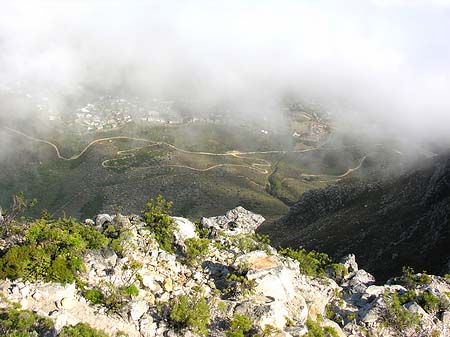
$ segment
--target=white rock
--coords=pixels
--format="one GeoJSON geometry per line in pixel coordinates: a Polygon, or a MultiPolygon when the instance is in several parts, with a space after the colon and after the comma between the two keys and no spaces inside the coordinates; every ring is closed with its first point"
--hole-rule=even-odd
{"type": "Polygon", "coordinates": [[[409,311],[413,313],[416,313],[424,317],[428,315],[422,307],[415,302],[409,302],[403,305],[403,307],[409,311]]]}
{"type": "Polygon", "coordinates": [[[95,219],[96,226],[103,226],[104,223],[112,223],[113,219],[112,218],[109,214],[100,214],[96,216],[96,221],[95,219]]]}
{"type": "Polygon", "coordinates": [[[441,318],[442,322],[443,322],[448,325],[450,324],[450,311],[445,311],[444,313],[443,311],[441,318]]]}
{"type": "Polygon", "coordinates": [[[176,241],[179,244],[183,244],[186,239],[198,237],[195,231],[195,226],[192,222],[185,218],[179,217],[172,217],[175,221],[175,222],[178,226],[178,228],[174,233],[176,241]]]}
{"type": "Polygon", "coordinates": [[[95,222],[91,219],[85,219],[84,223],[87,225],[91,226],[95,225],[95,222]]]}
{"type": "Polygon", "coordinates": [[[253,233],[265,220],[263,216],[248,211],[242,207],[240,205],[234,209],[229,211],[224,215],[215,217],[207,218],[202,218],[201,222],[203,226],[214,229],[218,231],[223,231],[226,235],[248,234],[253,233]]]}
{"type": "Polygon", "coordinates": [[[143,300],[139,300],[141,301],[133,301],[130,306],[130,310],[129,313],[130,317],[133,321],[137,321],[138,320],[146,313],[149,308],[148,304],[143,300]]]}
{"type": "Polygon", "coordinates": [[[162,281],[161,275],[158,274],[154,272],[147,272],[143,274],[142,275],[142,282],[143,286],[147,288],[151,291],[153,291],[157,289],[158,287],[158,283],[157,285],[156,281],[162,281]]]}
{"type": "Polygon", "coordinates": [[[358,265],[356,261],[356,258],[354,254],[348,254],[341,259],[340,263],[344,264],[348,271],[350,273],[358,271],[358,265]]]}
{"type": "Polygon", "coordinates": [[[62,309],[69,310],[75,307],[77,303],[76,299],[73,297],[66,297],[61,300],[61,305],[60,305],[62,309]]]}

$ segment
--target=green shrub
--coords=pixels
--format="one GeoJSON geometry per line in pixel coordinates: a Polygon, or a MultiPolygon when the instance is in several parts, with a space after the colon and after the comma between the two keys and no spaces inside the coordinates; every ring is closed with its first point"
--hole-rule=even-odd
{"type": "Polygon", "coordinates": [[[402,269],[402,275],[398,280],[399,282],[407,288],[410,289],[417,287],[419,285],[428,285],[432,282],[430,277],[425,271],[419,274],[415,274],[414,269],[410,267],[406,266],[405,265],[402,269]]]}
{"type": "Polygon", "coordinates": [[[104,295],[101,290],[95,288],[87,290],[84,294],[84,297],[92,303],[95,304],[102,304],[105,302],[105,298],[104,295]]]}
{"type": "Polygon", "coordinates": [[[19,310],[12,308],[8,309],[0,309],[0,335],[6,337],[18,337],[51,335],[54,330],[53,322],[50,319],[42,317],[28,310],[19,310]]]}
{"type": "Polygon", "coordinates": [[[326,268],[326,272],[329,277],[338,282],[342,280],[348,275],[348,271],[347,267],[343,264],[339,263],[335,263],[328,265],[326,268]]]}
{"type": "Polygon", "coordinates": [[[230,327],[228,331],[226,331],[226,336],[229,337],[244,337],[246,332],[250,331],[250,330],[252,326],[251,321],[247,316],[239,314],[234,314],[233,317],[232,321],[230,323],[230,327]]]}
{"type": "Polygon", "coordinates": [[[170,253],[175,253],[174,247],[175,243],[174,232],[176,229],[176,224],[170,215],[172,203],[167,201],[160,195],[155,199],[151,199],[147,204],[147,210],[144,214],[145,221],[150,229],[152,229],[155,235],[155,239],[158,243],[160,248],[170,253]]]}
{"type": "Polygon", "coordinates": [[[186,250],[186,257],[187,261],[189,264],[193,264],[200,259],[200,260],[206,256],[208,252],[209,248],[209,241],[208,239],[198,238],[190,238],[185,240],[186,250]]]}
{"type": "MultiPolygon", "coordinates": [[[[407,297],[402,298],[396,293],[390,293],[386,291],[383,295],[386,306],[385,312],[383,313],[383,317],[384,325],[392,328],[399,333],[408,328],[418,326],[420,319],[419,315],[417,313],[413,313],[409,311],[403,307],[403,302],[410,299],[406,298],[407,297]]],[[[408,297],[412,295],[410,294],[408,297]]]]}
{"type": "Polygon", "coordinates": [[[199,238],[205,239],[208,238],[209,233],[209,229],[205,227],[203,227],[200,223],[196,222],[195,223],[195,231],[199,238]]]}
{"type": "Polygon", "coordinates": [[[188,328],[192,330],[193,332],[203,336],[207,334],[208,332],[207,326],[210,320],[209,307],[204,298],[193,298],[183,295],[176,299],[170,311],[170,320],[176,329],[188,328]]]}
{"type": "Polygon", "coordinates": [[[107,336],[109,335],[102,331],[97,330],[84,323],[78,323],[77,325],[73,326],[65,326],[61,331],[58,336],[59,337],[109,337],[107,336]]]}
{"type": "Polygon", "coordinates": [[[124,295],[132,297],[133,296],[137,296],[139,295],[139,291],[137,287],[133,284],[127,287],[124,287],[122,290],[122,292],[124,295]]]}
{"type": "Polygon", "coordinates": [[[230,243],[228,248],[233,246],[238,248],[245,253],[257,250],[261,250],[265,251],[269,253],[269,248],[270,240],[267,235],[259,234],[239,234],[239,235],[228,237],[230,243]]]}
{"type": "Polygon", "coordinates": [[[245,272],[237,274],[235,273],[229,273],[225,279],[225,287],[223,291],[226,296],[229,297],[247,296],[253,294],[255,290],[256,284],[255,280],[250,280],[245,276],[245,272]]]}
{"type": "Polygon", "coordinates": [[[279,253],[284,256],[286,256],[298,261],[300,264],[299,268],[301,273],[311,276],[324,276],[326,268],[330,265],[331,261],[330,257],[326,254],[317,252],[313,250],[308,252],[302,247],[300,247],[296,250],[289,248],[283,248],[279,250],[279,253]]]}
{"type": "Polygon", "coordinates": [[[419,303],[424,309],[426,311],[429,313],[434,313],[438,311],[445,311],[449,309],[450,305],[449,301],[446,298],[442,297],[441,298],[434,296],[431,292],[427,291],[423,291],[419,299],[419,303]]]}
{"type": "Polygon", "coordinates": [[[21,278],[32,281],[37,280],[41,280],[65,283],[70,283],[78,279],[78,273],[84,269],[82,258],[85,253],[91,249],[98,249],[106,246],[109,240],[93,227],[78,223],[72,219],[66,219],[52,220],[40,219],[31,225],[26,231],[24,235],[24,241],[21,245],[10,248],[0,259],[0,278],[7,278],[14,279],[21,278]]]}
{"type": "Polygon", "coordinates": [[[316,322],[310,319],[309,318],[306,322],[306,326],[308,330],[308,335],[307,333],[306,337],[338,337],[338,334],[334,328],[330,327],[322,327],[319,322],[316,322]]]}
{"type": "Polygon", "coordinates": [[[448,309],[450,304],[446,298],[441,298],[434,296],[431,292],[427,291],[420,292],[418,293],[414,290],[409,290],[401,295],[395,294],[398,299],[400,306],[410,302],[415,302],[420,305],[423,309],[429,313],[437,312],[437,311],[441,310],[443,311],[448,309]]]}
{"type": "Polygon", "coordinates": [[[27,210],[34,207],[37,203],[37,199],[27,199],[22,192],[18,194],[13,196],[13,200],[10,209],[4,210],[0,207],[3,212],[3,219],[2,223],[0,227],[0,235],[3,239],[7,237],[18,230],[20,230],[20,226],[16,226],[16,221],[19,216],[22,216],[25,212],[27,210]]]}
{"type": "Polygon", "coordinates": [[[119,288],[115,286],[111,283],[103,283],[103,291],[99,288],[90,289],[84,292],[84,297],[92,303],[101,305],[106,308],[108,313],[116,313],[120,314],[132,296],[139,296],[139,290],[134,284],[127,286],[119,288]]]}

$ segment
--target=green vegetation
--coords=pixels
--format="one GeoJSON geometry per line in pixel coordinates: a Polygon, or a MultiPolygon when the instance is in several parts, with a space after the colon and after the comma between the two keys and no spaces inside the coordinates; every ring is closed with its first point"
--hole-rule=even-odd
{"type": "Polygon", "coordinates": [[[343,264],[338,263],[334,263],[332,264],[331,264],[326,267],[326,271],[327,275],[336,281],[340,281],[345,278],[348,274],[348,270],[346,266],[343,264]]]}
{"type": "Polygon", "coordinates": [[[110,247],[119,257],[123,257],[123,249],[122,242],[129,236],[130,232],[128,229],[124,228],[119,225],[110,223],[104,224],[103,234],[110,239],[110,247]]]}
{"type": "Polygon", "coordinates": [[[193,264],[194,264],[198,261],[203,259],[207,254],[209,249],[209,241],[208,239],[198,238],[190,238],[185,240],[186,250],[186,258],[188,263],[192,265],[193,264]]]}
{"type": "Polygon", "coordinates": [[[257,283],[253,280],[249,280],[245,275],[245,271],[239,273],[237,272],[228,274],[225,280],[225,287],[223,292],[227,297],[231,297],[246,296],[253,294],[257,283]]]}
{"type": "Polygon", "coordinates": [[[176,229],[176,224],[170,216],[171,206],[172,208],[172,203],[166,200],[160,195],[155,199],[151,199],[147,204],[147,210],[144,214],[145,221],[155,234],[155,238],[158,243],[160,248],[170,253],[174,253],[175,251],[174,247],[175,243],[174,238],[174,232],[176,229]]]}
{"type": "Polygon", "coordinates": [[[207,326],[210,320],[209,307],[204,298],[193,298],[183,295],[177,298],[170,311],[170,319],[175,328],[179,329],[188,328],[192,330],[193,332],[203,336],[208,334],[207,326]]]}
{"type": "Polygon", "coordinates": [[[414,269],[410,267],[406,266],[405,265],[402,269],[402,276],[398,279],[399,283],[409,289],[415,288],[416,286],[423,285],[427,285],[431,283],[431,279],[430,277],[425,271],[419,274],[415,274],[414,269]]]}
{"type": "Polygon", "coordinates": [[[386,309],[383,315],[384,325],[392,328],[401,336],[402,331],[412,327],[417,327],[420,321],[420,317],[417,313],[413,313],[409,311],[403,307],[404,301],[409,301],[411,293],[404,298],[400,297],[397,293],[393,293],[385,292],[384,296],[384,300],[386,305],[386,309]]]}
{"type": "Polygon", "coordinates": [[[84,323],[79,323],[74,326],[67,326],[62,329],[58,336],[61,337],[108,337],[108,334],[102,331],[97,330],[84,323]]]}
{"type": "Polygon", "coordinates": [[[195,231],[199,238],[204,239],[208,238],[209,233],[209,229],[205,227],[202,226],[199,222],[195,222],[195,231]]]}
{"type": "Polygon", "coordinates": [[[84,294],[84,297],[92,303],[95,304],[103,304],[105,300],[105,297],[101,290],[100,290],[96,288],[95,288],[87,290],[84,294]]]}
{"type": "Polygon", "coordinates": [[[308,252],[302,247],[300,247],[296,250],[289,248],[283,248],[279,250],[279,254],[286,256],[298,261],[300,264],[299,268],[301,273],[311,276],[324,276],[327,268],[331,264],[331,259],[328,255],[324,253],[320,253],[313,250],[308,252]]]}
{"type": "Polygon", "coordinates": [[[400,304],[405,304],[409,302],[415,302],[420,305],[423,309],[429,313],[434,313],[438,311],[443,311],[447,310],[450,306],[449,301],[444,297],[440,298],[435,296],[429,291],[416,292],[415,290],[409,290],[402,294],[398,295],[400,304]]]}
{"type": "Polygon", "coordinates": [[[18,216],[23,214],[26,210],[32,208],[37,204],[37,200],[35,199],[30,200],[26,199],[23,193],[19,193],[21,194],[13,195],[13,199],[12,204],[9,210],[3,210],[0,206],[0,211],[3,211],[3,221],[1,225],[0,232],[1,237],[5,237],[10,235],[14,223],[18,217],[18,216]]]}
{"type": "Polygon", "coordinates": [[[322,327],[320,324],[320,320],[319,318],[317,322],[310,319],[309,318],[306,322],[306,326],[308,329],[308,333],[305,337],[338,337],[338,334],[334,328],[330,327],[322,327]]]}
{"type": "Polygon", "coordinates": [[[247,316],[239,314],[234,314],[233,317],[232,321],[230,323],[230,327],[228,331],[226,331],[226,336],[229,337],[244,337],[247,332],[251,329],[252,325],[250,320],[247,316]]]}
{"type": "Polygon", "coordinates": [[[111,283],[103,283],[102,289],[98,288],[94,288],[84,291],[84,297],[92,303],[101,305],[106,308],[108,313],[115,313],[120,314],[127,303],[133,296],[139,296],[139,290],[134,284],[118,288],[111,283]]]}
{"type": "Polygon", "coordinates": [[[40,219],[35,222],[25,231],[24,238],[24,242],[20,245],[10,248],[0,259],[0,278],[5,278],[14,279],[21,278],[32,281],[37,280],[53,281],[63,283],[70,283],[78,279],[78,274],[84,267],[82,259],[83,255],[90,249],[99,249],[104,247],[108,244],[108,239],[93,227],[81,224],[72,219],[66,219],[52,220],[40,219]]]}
{"type": "Polygon", "coordinates": [[[270,240],[268,235],[260,234],[239,234],[239,235],[228,237],[229,243],[226,248],[235,247],[239,248],[242,252],[246,253],[257,250],[263,250],[270,254],[269,248],[270,240]]]}
{"type": "Polygon", "coordinates": [[[8,309],[0,309],[0,335],[6,337],[26,337],[51,335],[54,330],[53,322],[50,319],[42,317],[28,310],[20,310],[13,308],[8,309]]]}

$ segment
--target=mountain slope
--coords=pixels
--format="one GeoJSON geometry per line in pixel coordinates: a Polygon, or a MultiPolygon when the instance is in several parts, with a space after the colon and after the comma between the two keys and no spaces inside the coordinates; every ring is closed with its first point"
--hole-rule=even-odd
{"type": "Polygon", "coordinates": [[[352,252],[357,255],[362,266],[372,272],[377,278],[384,279],[393,274],[399,274],[402,266],[409,265],[418,270],[425,270],[435,273],[448,272],[450,237],[450,155],[436,157],[408,173],[389,179],[372,179],[369,183],[360,181],[354,182],[345,182],[320,190],[306,192],[291,209],[289,214],[271,228],[267,227],[263,228],[263,232],[271,233],[272,240],[276,245],[287,246],[303,245],[307,248],[326,252],[334,256],[340,256],[352,252]]]}

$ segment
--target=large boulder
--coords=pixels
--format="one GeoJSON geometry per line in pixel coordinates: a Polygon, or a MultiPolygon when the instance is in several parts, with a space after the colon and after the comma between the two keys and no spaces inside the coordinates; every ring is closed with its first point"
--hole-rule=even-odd
{"type": "Polygon", "coordinates": [[[268,326],[274,327],[280,330],[283,330],[286,324],[286,317],[290,317],[287,309],[283,303],[278,301],[275,301],[267,303],[259,303],[255,301],[244,301],[237,305],[234,311],[237,314],[241,314],[247,316],[255,326],[259,327],[262,330],[268,326]]]}
{"type": "Polygon", "coordinates": [[[184,245],[184,242],[186,239],[193,238],[197,237],[195,224],[193,223],[187,219],[182,217],[172,217],[172,218],[175,222],[177,224],[177,228],[174,232],[175,240],[178,245],[184,245]]]}
{"type": "Polygon", "coordinates": [[[201,222],[203,226],[208,228],[213,231],[219,231],[223,232],[227,235],[250,234],[254,232],[265,220],[262,216],[251,212],[247,210],[240,206],[239,206],[234,209],[229,211],[225,215],[214,217],[206,218],[202,218],[201,222]]]}
{"type": "Polygon", "coordinates": [[[98,214],[96,217],[95,222],[96,226],[100,227],[104,225],[106,223],[112,223],[113,219],[112,218],[109,214],[98,214]]]}

